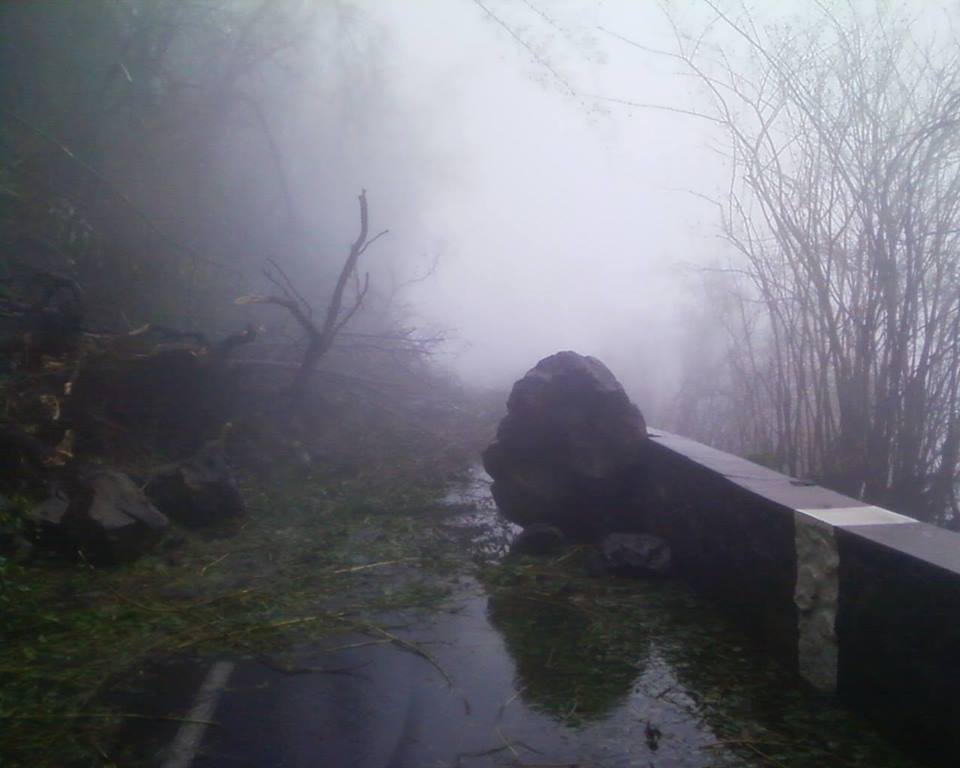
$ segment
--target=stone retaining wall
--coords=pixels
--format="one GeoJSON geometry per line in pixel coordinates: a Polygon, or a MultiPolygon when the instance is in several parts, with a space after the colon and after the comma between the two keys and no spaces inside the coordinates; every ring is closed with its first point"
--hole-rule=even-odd
{"type": "Polygon", "coordinates": [[[687,439],[652,429],[645,463],[655,481],[654,532],[670,541],[678,572],[696,588],[722,602],[747,629],[757,635],[814,687],[836,694],[938,765],[956,765],[960,754],[960,535],[795,479],[687,439]]]}

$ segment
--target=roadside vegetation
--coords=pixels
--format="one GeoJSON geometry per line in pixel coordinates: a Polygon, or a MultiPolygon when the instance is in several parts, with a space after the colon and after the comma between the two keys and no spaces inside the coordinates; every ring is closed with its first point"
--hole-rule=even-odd
{"type": "MultiPolygon", "coordinates": [[[[357,160],[367,155],[364,132],[394,110],[391,93],[378,73],[377,28],[347,4],[126,0],[3,5],[0,17],[0,493],[0,764],[39,766],[127,764],[111,752],[111,734],[143,713],[121,711],[105,697],[158,657],[225,655],[257,656],[300,639],[360,631],[393,643],[372,620],[378,610],[430,605],[443,594],[443,583],[408,574],[439,574],[452,566],[424,530],[442,511],[435,502],[449,479],[472,462],[492,422],[486,405],[440,373],[430,358],[446,334],[413,321],[402,290],[431,272],[401,239],[386,236],[418,212],[416,196],[385,179],[366,196],[357,160]],[[90,545],[126,507],[111,503],[92,513],[89,477],[105,473],[135,501],[138,515],[150,511],[142,491],[159,470],[179,465],[213,442],[224,460],[217,482],[227,498],[240,491],[232,513],[214,525],[156,524],[163,531],[124,541],[105,556],[90,545]],[[65,500],[52,520],[35,514],[39,504],[65,500]],[[323,141],[349,123],[357,142],[323,141]]],[[[411,168],[397,168],[394,179],[411,179],[411,168]]]]}
{"type": "Polygon", "coordinates": [[[181,529],[168,533],[153,552],[132,563],[100,567],[85,561],[39,556],[27,563],[0,559],[0,637],[0,750],[4,765],[58,766],[129,765],[111,749],[118,728],[151,715],[119,708],[114,697],[146,667],[160,658],[256,658],[282,669],[286,662],[281,652],[295,644],[342,634],[364,634],[371,642],[404,643],[379,622],[382,614],[433,607],[446,595],[446,578],[462,568],[466,555],[439,534],[435,525],[460,510],[440,502],[446,487],[462,473],[474,446],[433,436],[428,440],[408,423],[378,430],[371,438],[380,446],[380,456],[371,456],[355,474],[331,473],[329,466],[306,467],[287,461],[267,477],[246,473],[240,483],[249,514],[226,528],[198,533],[181,529]]]}

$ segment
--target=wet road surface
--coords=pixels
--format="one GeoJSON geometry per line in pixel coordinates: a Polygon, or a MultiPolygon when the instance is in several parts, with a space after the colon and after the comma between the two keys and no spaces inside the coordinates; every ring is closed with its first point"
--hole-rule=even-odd
{"type": "MultiPolygon", "coordinates": [[[[441,609],[376,617],[377,623],[411,646],[366,635],[339,635],[315,646],[294,648],[272,658],[165,662],[143,674],[133,698],[142,710],[200,721],[134,729],[128,735],[145,761],[162,768],[426,768],[434,766],[602,766],[606,768],[698,768],[732,766],[908,766],[912,764],[869,733],[860,738],[863,727],[777,669],[683,589],[677,585],[642,586],[636,597],[611,603],[604,592],[560,602],[567,585],[550,594],[487,586],[461,576],[441,609]],[[801,746],[795,759],[784,758],[785,738],[801,746]],[[216,691],[204,690],[219,668],[216,691]],[[670,605],[670,619],[657,618],[670,605]]],[[[472,530],[479,549],[496,555],[511,532],[495,521],[482,476],[478,475],[449,499],[466,507],[451,529],[472,530]]]]}
{"type": "MultiPolygon", "coordinates": [[[[296,768],[327,765],[372,768],[419,766],[479,766],[521,764],[632,766],[704,766],[739,765],[710,748],[719,741],[708,726],[690,720],[690,703],[668,665],[654,653],[618,705],[601,717],[569,727],[564,719],[530,706],[517,683],[516,667],[502,636],[489,622],[486,596],[479,585],[468,586],[448,610],[413,631],[395,628],[398,635],[421,644],[450,677],[452,684],[428,661],[400,647],[361,636],[338,636],[332,651],[304,650],[284,655],[283,666],[295,670],[282,673],[258,660],[237,662],[225,684],[212,718],[218,725],[207,729],[190,764],[198,768],[296,768]],[[657,741],[652,743],[647,724],[655,724],[657,741]]],[[[173,681],[184,673],[175,666],[157,673],[156,683],[173,681]]],[[[168,743],[157,751],[156,760],[161,766],[173,759],[168,743]]]]}

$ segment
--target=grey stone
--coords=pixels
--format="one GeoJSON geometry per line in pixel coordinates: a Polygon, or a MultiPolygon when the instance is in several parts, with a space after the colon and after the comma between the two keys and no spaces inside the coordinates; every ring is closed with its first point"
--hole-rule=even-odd
{"type": "Polygon", "coordinates": [[[39,528],[56,527],[62,524],[63,518],[67,511],[69,504],[69,499],[61,493],[55,493],[29,510],[26,516],[27,520],[39,528]]]}
{"type": "Polygon", "coordinates": [[[169,525],[168,519],[156,509],[128,476],[112,471],[94,469],[82,472],[65,483],[68,488],[52,495],[28,512],[26,518],[41,545],[75,557],[79,551],[83,557],[96,562],[117,562],[133,559],[148,549],[169,525]]]}
{"type": "Polygon", "coordinates": [[[629,533],[610,533],[600,542],[599,551],[604,569],[611,575],[629,577],[662,576],[669,572],[671,565],[671,554],[669,546],[666,541],[653,535],[629,533]]]}
{"type": "Polygon", "coordinates": [[[62,519],[62,525],[84,555],[91,559],[108,562],[115,562],[135,558],[149,548],[169,525],[169,520],[151,504],[144,494],[127,475],[110,471],[102,471],[89,476],[82,481],[78,493],[72,496],[67,510],[62,519]]]}
{"type": "Polygon", "coordinates": [[[160,471],[150,480],[145,489],[148,496],[165,515],[187,527],[202,527],[220,524],[238,517],[244,513],[245,507],[241,494],[228,464],[222,440],[214,440],[207,444],[196,454],[188,460],[160,471]]]}

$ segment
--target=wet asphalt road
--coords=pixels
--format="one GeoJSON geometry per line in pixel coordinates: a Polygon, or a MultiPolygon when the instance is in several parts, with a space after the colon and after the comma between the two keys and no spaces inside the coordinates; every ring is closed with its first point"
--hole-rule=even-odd
{"type": "MultiPolygon", "coordinates": [[[[525,700],[513,661],[498,631],[488,622],[486,597],[477,585],[461,594],[448,611],[438,614],[412,632],[396,628],[395,633],[422,644],[450,676],[452,685],[427,660],[391,644],[370,644],[370,637],[340,637],[327,643],[339,650],[305,649],[284,657],[283,667],[324,669],[328,671],[283,673],[257,660],[236,662],[209,718],[217,724],[204,729],[196,751],[187,762],[170,751],[177,738],[175,730],[166,729],[161,740],[154,733],[148,760],[160,766],[189,765],[193,768],[315,768],[322,765],[348,768],[425,768],[432,766],[554,765],[605,766],[705,767],[743,764],[708,747],[718,740],[711,730],[689,714],[689,703],[667,665],[651,657],[624,699],[605,716],[573,728],[525,700]],[[648,741],[647,722],[656,722],[660,736],[654,749],[648,741]],[[672,696],[660,698],[658,692],[672,689],[672,696]]],[[[188,718],[210,664],[203,668],[173,668],[157,673],[149,688],[191,681],[165,703],[164,713],[188,718]]]]}
{"type": "MultiPolygon", "coordinates": [[[[606,768],[739,768],[779,764],[745,754],[729,736],[746,723],[729,719],[733,712],[779,731],[802,711],[803,726],[784,730],[794,738],[816,741],[841,756],[862,746],[857,724],[841,723],[834,706],[801,690],[781,674],[770,675],[769,661],[723,627],[698,600],[684,598],[684,612],[707,639],[692,644],[682,636],[668,637],[630,624],[631,654],[627,667],[603,666],[604,644],[584,641],[591,624],[575,614],[533,603],[498,603],[475,580],[462,578],[442,609],[367,618],[428,652],[443,671],[406,648],[364,635],[329,637],[320,645],[290,649],[274,659],[167,660],[143,671],[114,702],[126,710],[160,718],[186,718],[203,722],[137,719],[131,722],[121,741],[142,761],[158,768],[471,768],[498,766],[606,768]],[[725,643],[741,663],[731,665],[718,650],[725,643]],[[736,706],[716,707],[718,688],[736,706]],[[714,670],[714,675],[693,675],[690,664],[714,670]],[[771,712],[764,700],[783,699],[771,712]]],[[[498,556],[513,533],[499,523],[481,472],[447,499],[467,509],[455,522],[488,556],[498,556]]],[[[872,741],[885,766],[900,765],[894,753],[872,741]]],[[[617,623],[616,609],[604,617],[608,625],[617,623]]],[[[669,622],[661,632],[676,633],[669,622]]]]}

